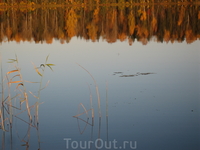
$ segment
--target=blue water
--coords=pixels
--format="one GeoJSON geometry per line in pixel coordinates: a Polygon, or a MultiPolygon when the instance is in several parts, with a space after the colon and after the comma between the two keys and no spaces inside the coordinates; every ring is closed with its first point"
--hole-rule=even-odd
{"type": "MultiPolygon", "coordinates": [[[[53,63],[53,73],[48,67],[44,75],[43,87],[49,79],[50,83],[41,93],[39,112],[39,132],[31,126],[28,150],[34,150],[40,148],[41,150],[90,149],[111,149],[164,150],[200,150],[200,134],[200,102],[200,42],[197,41],[191,44],[179,43],[168,44],[151,42],[144,46],[140,43],[135,42],[131,47],[126,42],[110,44],[103,42],[94,43],[73,39],[70,43],[65,45],[55,42],[51,45],[43,44],[23,43],[17,44],[13,42],[7,43],[3,43],[0,50],[3,66],[3,74],[13,69],[12,65],[7,63],[8,59],[14,58],[16,53],[18,58],[21,71],[25,80],[34,81],[40,81],[40,77],[34,70],[31,62],[38,66],[44,62],[48,54],[49,56],[48,63],[53,63]],[[94,126],[89,125],[92,123],[91,111],[88,112],[89,121],[85,129],[85,122],[79,120],[79,124],[82,134],[80,134],[77,120],[74,116],[84,111],[82,107],[78,110],[79,104],[82,103],[87,110],[91,109],[90,100],[90,89],[92,97],[94,112],[94,126]],[[99,113],[95,85],[91,76],[84,70],[77,63],[89,71],[96,81],[100,95],[101,103],[101,118],[99,118],[99,113]],[[119,77],[123,75],[134,75],[139,74],[138,76],[131,77],[119,77]],[[38,138],[37,134],[39,134],[40,146],[38,144],[38,138]],[[106,111],[108,111],[108,117],[106,117],[106,111]]],[[[22,140],[27,131],[28,125],[19,119],[15,118],[11,141],[10,132],[6,132],[5,149],[26,149],[22,140]]],[[[37,94],[39,84],[32,83],[26,83],[27,91],[37,94]]],[[[30,104],[34,104],[36,100],[31,94],[29,97],[30,104]]],[[[85,113],[79,117],[87,121],[87,117],[85,113]]],[[[26,118],[28,114],[25,112],[19,116],[26,118]]]]}

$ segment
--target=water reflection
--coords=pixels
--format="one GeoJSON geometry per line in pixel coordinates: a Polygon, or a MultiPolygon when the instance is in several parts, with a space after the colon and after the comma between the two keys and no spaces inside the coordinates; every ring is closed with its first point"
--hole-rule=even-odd
{"type": "MultiPolygon", "coordinates": [[[[146,149],[155,150],[166,149],[175,150],[179,149],[186,150],[190,149],[199,150],[199,109],[199,71],[199,45],[200,29],[200,13],[198,5],[140,5],[128,7],[122,6],[112,6],[106,7],[94,6],[90,7],[73,7],[28,9],[16,8],[4,9],[0,14],[0,31],[1,53],[3,60],[1,68],[5,70],[9,68],[6,63],[16,52],[19,57],[19,61],[24,68],[23,76],[38,82],[46,65],[49,70],[47,74],[51,79],[50,86],[41,93],[43,105],[39,106],[41,102],[37,101],[38,90],[22,92],[25,85],[34,89],[35,86],[13,80],[19,77],[15,68],[10,70],[8,83],[4,84],[6,80],[1,79],[1,87],[13,85],[11,96],[5,97],[10,94],[1,91],[1,108],[0,112],[1,122],[1,150],[14,149],[22,149],[33,150],[40,149],[47,150],[64,149],[76,147],[75,143],[94,141],[88,144],[88,149],[100,149],[103,141],[108,149],[110,145],[118,141],[118,149],[136,148],[138,143],[138,149],[146,149]],[[53,75],[51,71],[53,64],[41,63],[49,53],[56,66],[53,75]],[[23,102],[22,109],[18,110],[10,104],[16,100],[20,109],[20,102],[23,102]],[[37,64],[31,67],[27,65],[31,59],[37,64]],[[18,44],[10,41],[30,41],[18,44]],[[131,47],[126,43],[120,43],[120,41],[126,41],[130,44],[135,43],[131,47]],[[127,148],[123,148],[123,142],[127,142],[127,148]],[[44,43],[52,43],[54,39],[59,40],[50,45],[44,43]],[[171,42],[174,44],[161,44],[161,42],[171,42]],[[77,62],[86,68],[80,68],[77,62]],[[148,46],[142,46],[141,43],[148,44],[148,46]],[[21,92],[21,97],[15,96],[21,92]],[[68,43],[64,46],[59,43],[68,43]],[[41,108],[38,115],[38,106],[41,108]],[[11,115],[11,107],[14,115],[11,115]],[[13,120],[13,126],[9,123],[13,120]],[[84,40],[89,42],[83,44],[84,40]],[[72,38],[77,37],[83,40],[72,38]],[[38,122],[40,117],[40,127],[38,122]],[[153,40],[157,42],[148,42],[153,40]]],[[[40,91],[46,86],[40,86],[40,91]]],[[[113,145],[111,149],[115,149],[113,145]]]]}
{"type": "Polygon", "coordinates": [[[47,64],[48,58],[47,55],[45,63],[40,65],[40,67],[36,67],[33,63],[35,71],[41,77],[40,82],[36,82],[28,81],[23,78],[22,71],[18,62],[19,62],[17,55],[16,54],[14,59],[9,59],[8,63],[12,63],[12,69],[4,75],[3,72],[2,60],[1,56],[0,59],[1,67],[0,65],[1,73],[1,95],[0,116],[1,120],[0,121],[0,129],[2,129],[2,138],[1,136],[2,144],[2,150],[7,149],[9,144],[10,150],[15,149],[15,142],[16,136],[22,144],[20,145],[23,146],[28,150],[29,148],[29,144],[31,137],[31,128],[33,133],[35,132],[37,136],[37,149],[40,149],[40,144],[39,121],[39,105],[43,103],[40,102],[40,97],[41,91],[47,86],[43,86],[43,80],[45,68],[50,68],[52,71],[52,66],[55,64],[47,64]],[[39,84],[38,92],[33,93],[27,89],[28,84],[39,84]],[[4,140],[9,136],[9,141],[4,140]],[[31,96],[35,98],[35,100],[31,99],[31,96]],[[38,71],[41,70],[41,74],[40,71],[38,71]]]}
{"type": "MultiPolygon", "coordinates": [[[[30,61],[43,68],[44,60],[49,53],[50,57],[49,62],[56,64],[53,74],[49,67],[44,77],[50,80],[50,84],[41,94],[41,102],[45,102],[40,107],[39,112],[41,149],[44,150],[66,149],[66,140],[69,138],[68,145],[71,149],[81,142],[97,141],[97,145],[90,143],[90,149],[95,149],[101,146],[101,141],[109,143],[103,146],[110,146],[109,142],[118,142],[115,146],[123,146],[123,142],[128,141],[125,148],[133,147],[137,145],[138,149],[146,149],[155,150],[166,149],[175,150],[179,149],[188,150],[188,146],[195,150],[199,149],[199,97],[199,46],[199,41],[189,44],[184,43],[164,44],[159,44],[152,42],[146,46],[142,46],[141,43],[135,42],[135,46],[130,46],[126,43],[121,43],[109,44],[105,42],[92,43],[91,41],[83,44],[78,40],[72,40],[69,45],[61,45],[58,40],[55,44],[36,44],[27,42],[19,44],[12,42],[3,44],[1,49],[3,61],[3,70],[8,69],[7,58],[12,58],[17,52],[24,79],[32,81],[38,81],[41,76],[36,72],[30,61]],[[85,70],[78,66],[76,62],[85,67],[92,75],[98,84],[101,101],[101,118],[99,117],[98,100],[96,93],[96,87],[92,79],[85,70]],[[83,113],[81,112],[88,112],[88,118],[86,113],[79,116],[80,132],[77,119],[71,116],[83,113]],[[119,77],[122,75],[137,75],[132,77],[119,77]],[[80,105],[81,102],[84,105],[85,109],[80,105]],[[92,107],[94,110],[94,115],[92,114],[92,107]],[[90,96],[93,100],[91,105],[90,96]],[[109,86],[106,87],[106,80],[109,86]],[[95,118],[92,122],[92,115],[95,118]],[[85,119],[84,123],[81,119],[85,119]]],[[[37,130],[31,126],[29,141],[27,135],[23,143],[21,141],[28,130],[29,125],[18,119],[14,118],[17,122],[17,126],[21,139],[16,136],[16,128],[12,131],[13,149],[22,149],[27,147],[31,150],[38,150],[38,145],[37,130]]],[[[10,133],[6,132],[5,144],[6,150],[10,148],[10,143],[6,139],[10,138],[10,133]]],[[[30,94],[30,102],[34,104],[35,98],[30,94]]],[[[21,118],[28,120],[26,111],[21,118]]],[[[30,90],[36,95],[38,90],[30,90]]],[[[34,88],[34,83],[27,87],[34,88]]],[[[32,115],[35,109],[31,109],[32,115]]]]}
{"type": "Polygon", "coordinates": [[[71,38],[75,36],[86,40],[99,41],[101,38],[109,43],[113,43],[118,40],[123,41],[128,40],[130,45],[136,40],[146,44],[151,40],[159,42],[172,42],[176,41],[181,42],[185,40],[188,43],[192,43],[200,38],[200,14],[199,12],[200,6],[198,5],[140,5],[127,7],[123,5],[121,6],[111,6],[107,7],[103,6],[80,7],[48,8],[28,9],[20,8],[4,9],[0,14],[0,25],[1,29],[0,38],[0,42],[7,41],[14,41],[18,42],[23,41],[34,41],[37,43],[41,42],[52,43],[53,39],[60,40],[61,43],[70,42],[71,38]]]}

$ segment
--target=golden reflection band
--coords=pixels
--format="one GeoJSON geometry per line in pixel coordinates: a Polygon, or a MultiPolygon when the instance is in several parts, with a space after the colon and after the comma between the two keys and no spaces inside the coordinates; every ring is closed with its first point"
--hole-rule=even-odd
{"type": "Polygon", "coordinates": [[[127,7],[125,6],[111,6],[107,7],[94,5],[96,6],[80,7],[71,7],[39,8],[34,10],[22,8],[15,8],[3,10],[0,10],[0,43],[10,41],[14,41],[18,42],[23,41],[34,41],[37,43],[52,43],[53,39],[58,40],[62,43],[68,43],[73,37],[77,37],[86,40],[96,41],[105,40],[109,43],[113,43],[117,41],[128,41],[130,45],[136,40],[146,44],[150,41],[163,42],[181,42],[186,41],[188,44],[200,39],[200,5],[140,5],[127,7]]]}

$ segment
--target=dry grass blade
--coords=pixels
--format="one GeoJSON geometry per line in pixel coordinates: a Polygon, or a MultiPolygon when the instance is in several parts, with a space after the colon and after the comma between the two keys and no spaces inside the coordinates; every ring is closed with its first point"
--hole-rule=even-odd
{"type": "Polygon", "coordinates": [[[24,80],[24,82],[31,83],[38,83],[40,82],[35,82],[24,80]]]}
{"type": "Polygon", "coordinates": [[[20,101],[20,105],[21,105],[27,100],[23,98],[19,98],[22,99],[20,101]]]}
{"type": "Polygon", "coordinates": [[[1,120],[0,125],[2,130],[5,131],[4,116],[4,105],[3,107],[4,99],[4,85],[3,76],[2,61],[1,54],[0,57],[0,62],[1,66],[0,64],[1,70],[1,75],[0,73],[1,79],[1,99],[0,112],[0,116],[1,120]]]}
{"type": "Polygon", "coordinates": [[[38,69],[32,61],[32,63],[36,72],[42,77],[42,74],[40,73],[38,69]]]}
{"type": "Polygon", "coordinates": [[[5,131],[4,124],[4,119],[3,121],[4,116],[3,115],[2,110],[0,110],[0,117],[1,119],[0,126],[3,131],[5,131]]]}
{"type": "Polygon", "coordinates": [[[92,118],[94,118],[94,111],[92,101],[92,95],[91,90],[89,84],[87,84],[90,92],[90,101],[92,112],[92,118]]]}
{"type": "Polygon", "coordinates": [[[46,88],[48,85],[50,81],[48,81],[44,87],[40,89],[40,91],[46,88]]]}
{"type": "Polygon", "coordinates": [[[87,121],[84,120],[80,118],[77,118],[78,126],[80,134],[83,134],[88,124],[88,120],[89,120],[88,118],[87,121]],[[86,123],[85,126],[81,132],[81,130],[79,120],[81,120],[86,123]]]}
{"type": "Polygon", "coordinates": [[[19,117],[15,115],[13,116],[24,122],[33,127],[35,127],[35,126],[31,124],[31,123],[26,121],[19,117]]]}
{"type": "Polygon", "coordinates": [[[26,92],[25,91],[24,96],[26,104],[26,106],[28,114],[30,121],[31,123],[32,121],[32,117],[30,111],[28,100],[28,96],[26,92]]]}
{"type": "Polygon", "coordinates": [[[23,86],[23,83],[19,83],[16,87],[17,90],[19,87],[19,86],[23,86]]]}
{"type": "Polygon", "coordinates": [[[20,74],[16,74],[18,75],[14,75],[11,79],[15,78],[16,77],[20,77],[20,74]]]}
{"type": "Polygon", "coordinates": [[[108,116],[108,83],[106,81],[106,116],[108,116]]]}
{"type": "Polygon", "coordinates": [[[20,70],[14,70],[7,72],[7,75],[14,72],[18,72],[20,70]]]}
{"type": "Polygon", "coordinates": [[[13,83],[19,83],[23,81],[11,81],[9,82],[8,83],[8,84],[13,83]]]}
{"type": "Polygon", "coordinates": [[[99,117],[101,117],[101,110],[100,105],[101,105],[100,101],[100,97],[98,87],[96,81],[89,71],[79,64],[77,62],[76,64],[86,71],[91,77],[92,78],[96,88],[96,92],[98,101],[98,105],[99,117]]]}
{"type": "Polygon", "coordinates": [[[39,121],[39,117],[38,113],[39,109],[39,103],[37,101],[35,104],[35,123],[37,123],[38,125],[39,121]]]}
{"type": "Polygon", "coordinates": [[[88,114],[89,111],[93,111],[93,109],[88,109],[90,110],[87,110],[72,117],[78,118],[78,116],[80,116],[84,114],[88,114]]]}
{"type": "Polygon", "coordinates": [[[76,117],[79,116],[83,114],[86,114],[87,116],[87,118],[89,118],[88,115],[87,111],[88,112],[82,103],[80,103],[78,107],[78,115],[72,117],[76,117]],[[79,113],[80,111],[80,107],[81,105],[84,110],[84,112],[83,113],[79,113]]]}
{"type": "Polygon", "coordinates": [[[28,92],[35,97],[37,99],[38,99],[40,98],[35,95],[30,91],[28,92]]]}
{"type": "MultiPolygon", "coordinates": [[[[15,96],[11,98],[7,97],[4,101],[6,105],[16,109],[21,110],[21,108],[16,107],[12,105],[11,101],[20,95],[21,94],[19,94],[15,95],[15,96]],[[6,99],[8,99],[7,103],[6,100],[6,99]]],[[[10,109],[10,108],[9,107],[9,109],[10,109]]]]}

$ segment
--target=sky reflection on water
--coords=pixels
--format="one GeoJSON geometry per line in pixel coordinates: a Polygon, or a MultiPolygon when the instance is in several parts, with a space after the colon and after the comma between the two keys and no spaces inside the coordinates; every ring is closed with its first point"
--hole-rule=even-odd
{"type": "MultiPolygon", "coordinates": [[[[144,46],[140,43],[135,42],[132,46],[128,46],[126,42],[122,43],[109,44],[105,42],[94,43],[73,39],[70,44],[60,45],[59,41],[51,45],[43,44],[37,44],[23,43],[17,44],[13,42],[1,44],[1,54],[2,56],[4,75],[11,67],[6,63],[9,58],[14,58],[15,53],[17,54],[24,78],[32,81],[36,81],[40,78],[35,73],[30,61],[34,62],[38,67],[43,62],[49,53],[49,63],[55,63],[54,72],[49,71],[45,72],[45,82],[50,80],[50,84],[46,89],[42,91],[41,100],[45,102],[40,106],[39,114],[40,128],[41,149],[62,149],[66,149],[66,142],[63,138],[70,138],[77,141],[89,141],[91,138],[91,132],[93,129],[93,140],[98,139],[98,124],[99,122],[97,101],[94,84],[90,76],[80,67],[76,63],[87,69],[94,77],[99,87],[102,117],[101,122],[101,139],[106,140],[107,136],[106,126],[106,81],[108,85],[108,137],[110,141],[115,139],[120,143],[124,141],[137,141],[137,149],[142,150],[146,149],[153,150],[167,149],[174,150],[180,149],[185,150],[191,149],[196,150],[200,148],[199,144],[200,138],[200,124],[199,120],[200,114],[200,107],[199,103],[200,97],[200,53],[199,49],[200,45],[199,41],[189,44],[184,43],[164,44],[151,42],[144,46]],[[92,92],[94,109],[95,109],[95,123],[94,127],[88,126],[82,135],[79,134],[76,118],[71,117],[77,114],[78,104],[81,103],[88,109],[90,109],[90,103],[89,98],[90,94],[87,83],[89,84],[92,92]],[[138,73],[155,73],[131,77],[120,77],[121,74],[126,75],[132,75],[138,73]],[[115,74],[115,72],[123,72],[119,74],[115,74]]],[[[35,93],[37,89],[35,85],[27,85],[29,89],[35,93]]],[[[13,146],[21,147],[16,141],[13,146]]],[[[36,141],[34,136],[32,141],[36,141]]],[[[28,149],[34,149],[33,146],[28,149]]]]}

